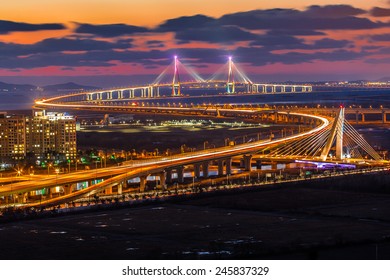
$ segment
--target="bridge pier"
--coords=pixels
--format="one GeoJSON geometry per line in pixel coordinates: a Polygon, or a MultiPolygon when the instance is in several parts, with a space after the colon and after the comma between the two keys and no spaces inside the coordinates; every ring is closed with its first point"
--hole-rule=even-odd
{"type": "Polygon", "coordinates": [[[64,189],[64,194],[67,195],[72,193],[73,192],[73,188],[72,184],[68,184],[70,185],[67,185],[63,187],[64,189]]]}
{"type": "Polygon", "coordinates": [[[229,158],[225,160],[226,168],[226,175],[231,175],[232,173],[232,158],[229,158]]]}
{"type": "Polygon", "coordinates": [[[250,171],[251,169],[251,165],[252,155],[244,155],[243,158],[244,166],[244,170],[246,171],[250,171]]]}
{"type": "Polygon", "coordinates": [[[199,178],[200,176],[200,165],[201,164],[197,163],[193,165],[194,169],[194,177],[199,178]]]}
{"type": "Polygon", "coordinates": [[[145,192],[147,179],[147,176],[141,176],[139,177],[140,179],[140,185],[139,192],[145,192]]]}
{"type": "Polygon", "coordinates": [[[171,184],[172,182],[172,169],[167,169],[165,173],[165,177],[166,177],[165,181],[167,184],[171,184]]]}
{"type": "Polygon", "coordinates": [[[177,167],[176,170],[178,178],[178,182],[183,183],[184,181],[184,166],[179,166],[181,167],[177,167]]]}
{"type": "Polygon", "coordinates": [[[165,172],[161,172],[157,175],[159,176],[159,182],[160,180],[158,187],[157,185],[157,189],[165,189],[165,186],[166,176],[165,172]]]}
{"type": "Polygon", "coordinates": [[[106,188],[104,190],[104,194],[107,195],[111,195],[113,192],[113,188],[111,187],[106,188]]]}
{"type": "Polygon", "coordinates": [[[125,180],[121,181],[117,186],[117,194],[120,195],[123,193],[123,187],[125,183],[125,180]]]}
{"type": "Polygon", "coordinates": [[[209,162],[207,161],[208,162],[203,162],[202,164],[203,178],[208,178],[209,176],[209,162]]]}
{"type": "Polygon", "coordinates": [[[222,160],[218,160],[218,176],[222,176],[223,175],[224,167],[224,161],[222,160]]]}
{"type": "Polygon", "coordinates": [[[386,111],[382,111],[382,122],[383,124],[387,122],[387,118],[386,111]]]}
{"type": "Polygon", "coordinates": [[[156,88],[156,97],[160,97],[159,89],[161,88],[157,87],[156,88]]]}

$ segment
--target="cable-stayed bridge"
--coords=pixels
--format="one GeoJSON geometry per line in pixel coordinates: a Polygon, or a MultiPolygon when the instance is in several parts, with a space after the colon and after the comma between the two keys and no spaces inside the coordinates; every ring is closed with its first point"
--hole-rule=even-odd
{"type": "Polygon", "coordinates": [[[230,94],[245,93],[288,93],[311,92],[313,89],[311,85],[301,84],[261,83],[253,82],[244,72],[230,57],[227,63],[217,70],[210,78],[206,79],[202,78],[191,66],[181,63],[177,56],[175,56],[173,62],[165,68],[162,72],[152,83],[143,85],[106,89],[87,92],[82,92],[60,97],[53,98],[49,99],[61,102],[63,98],[73,97],[74,100],[77,96],[77,101],[96,102],[120,101],[133,100],[137,98],[148,99],[158,98],[162,96],[168,96],[179,97],[184,95],[183,88],[204,89],[204,90],[211,89],[217,90],[222,93],[230,94]],[[187,77],[186,81],[182,77],[187,77]],[[160,93],[164,90],[165,94],[160,93]]]}
{"type": "MultiPolygon", "coordinates": [[[[82,171],[53,177],[42,178],[32,181],[26,181],[5,185],[0,188],[0,196],[5,197],[5,205],[17,204],[21,206],[52,206],[97,194],[108,194],[112,193],[123,194],[129,179],[139,178],[139,192],[146,191],[148,178],[151,175],[159,178],[159,184],[157,188],[163,189],[172,184],[174,174],[178,177],[174,180],[179,184],[184,182],[184,170],[190,167],[193,173],[193,178],[209,178],[209,167],[213,164],[218,166],[218,176],[228,176],[232,174],[232,160],[238,157],[242,159],[245,171],[250,171],[253,160],[289,161],[293,162],[299,160],[319,164],[331,164],[336,168],[347,164],[348,168],[354,168],[360,164],[385,166],[389,163],[382,160],[369,144],[344,120],[344,108],[341,108],[336,118],[324,117],[307,114],[273,110],[235,109],[219,109],[219,114],[223,116],[251,118],[257,120],[278,123],[293,124],[305,127],[289,134],[284,132],[279,135],[270,134],[251,142],[245,142],[241,144],[179,154],[171,156],[163,156],[154,159],[126,162],[121,166],[82,171]],[[77,188],[79,182],[84,182],[86,187],[77,188]],[[41,192],[39,203],[35,194],[41,192]],[[42,189],[45,195],[42,200],[42,189]]],[[[173,108],[183,114],[191,115],[205,108],[173,108]]],[[[165,110],[167,114],[172,114],[172,108],[164,107],[158,110],[165,110]]],[[[61,104],[75,106],[71,104],[61,104]]]]}

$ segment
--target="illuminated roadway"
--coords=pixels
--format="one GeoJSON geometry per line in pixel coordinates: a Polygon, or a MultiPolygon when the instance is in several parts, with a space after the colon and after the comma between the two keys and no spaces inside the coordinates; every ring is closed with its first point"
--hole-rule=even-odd
{"type": "MultiPolygon", "coordinates": [[[[149,160],[126,162],[121,166],[110,167],[77,172],[66,174],[46,176],[46,178],[42,178],[5,185],[0,188],[0,196],[4,196],[12,194],[19,194],[50,187],[65,185],[73,183],[89,181],[97,179],[106,178],[101,182],[78,191],[42,202],[33,204],[29,204],[29,206],[38,205],[54,205],[90,195],[101,191],[106,188],[116,185],[121,181],[160,172],[167,168],[187,165],[202,162],[227,158],[256,152],[265,147],[271,146],[290,141],[296,139],[309,136],[320,131],[329,125],[329,120],[323,117],[305,114],[295,113],[288,113],[291,115],[315,119],[319,121],[320,125],[308,131],[287,137],[277,139],[260,141],[242,144],[234,146],[229,146],[201,151],[170,156],[149,160]]],[[[73,105],[67,104],[55,104],[63,107],[70,107],[73,105]]],[[[255,113],[258,111],[252,110],[244,110],[248,113],[255,113]]],[[[184,110],[189,108],[175,108],[180,110],[184,110]]],[[[278,112],[278,114],[287,114],[287,112],[278,112]]],[[[89,105],[81,105],[82,108],[89,105]]]]}

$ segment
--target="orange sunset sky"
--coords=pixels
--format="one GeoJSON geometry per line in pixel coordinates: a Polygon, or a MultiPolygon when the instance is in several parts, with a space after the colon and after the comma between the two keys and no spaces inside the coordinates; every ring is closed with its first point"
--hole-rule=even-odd
{"type": "MultiPolygon", "coordinates": [[[[266,1],[244,0],[237,1],[221,0],[167,0],[163,1],[153,0],[134,1],[122,0],[70,0],[66,1],[46,0],[15,0],[2,2],[0,13],[0,81],[23,81],[43,83],[89,77],[91,82],[99,81],[101,76],[145,76],[156,76],[171,63],[173,54],[178,54],[182,62],[187,64],[206,77],[226,62],[226,57],[231,55],[246,73],[257,81],[265,80],[293,80],[300,81],[317,80],[378,79],[390,76],[390,0],[359,1],[345,0],[336,1],[330,0],[266,1]]],[[[104,85],[111,86],[106,80],[104,85]]]]}

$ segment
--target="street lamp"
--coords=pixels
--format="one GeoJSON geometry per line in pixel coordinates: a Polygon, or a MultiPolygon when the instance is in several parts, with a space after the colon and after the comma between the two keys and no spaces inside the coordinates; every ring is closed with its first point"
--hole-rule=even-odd
{"type": "Polygon", "coordinates": [[[49,164],[48,165],[48,176],[49,174],[49,168],[53,166],[52,165],[51,163],[49,164]]]}
{"type": "Polygon", "coordinates": [[[56,186],[57,188],[58,175],[60,171],[59,168],[57,168],[55,169],[56,177],[56,186]]]}

